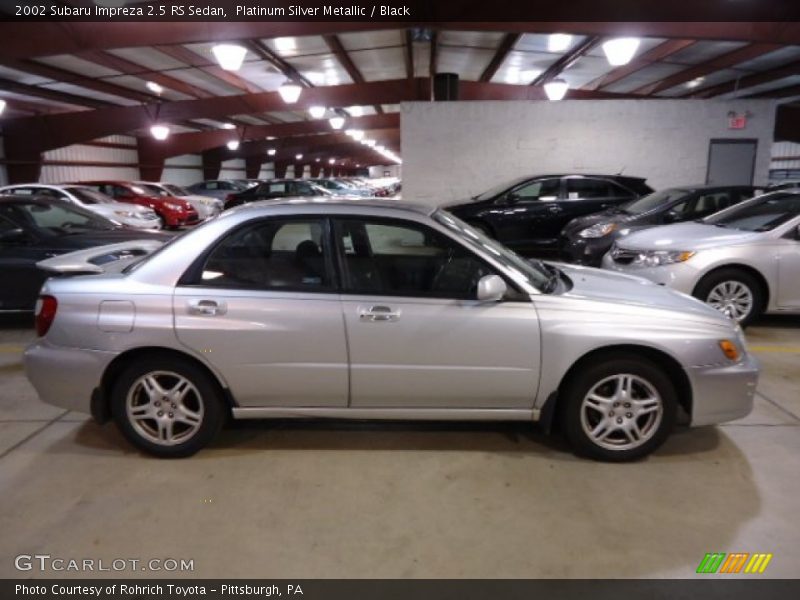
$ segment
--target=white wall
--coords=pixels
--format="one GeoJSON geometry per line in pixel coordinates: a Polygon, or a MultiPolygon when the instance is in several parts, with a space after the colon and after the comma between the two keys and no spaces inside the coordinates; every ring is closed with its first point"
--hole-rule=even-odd
{"type": "Polygon", "coordinates": [[[791,142],[775,142],[772,147],[772,151],[771,155],[773,159],[781,157],[799,157],[794,160],[771,160],[770,169],[791,169],[793,170],[800,169],[800,144],[791,142]]]}
{"type": "Polygon", "coordinates": [[[369,178],[376,178],[391,177],[402,178],[402,169],[401,165],[393,164],[392,165],[378,166],[373,166],[369,167],[369,178]],[[388,170],[389,174],[385,175],[388,170]]]}
{"type": "Polygon", "coordinates": [[[646,177],[650,185],[656,189],[674,185],[705,182],[710,138],[758,138],[755,184],[767,182],[776,106],[772,100],[713,101],[709,100],[569,100],[560,102],[537,101],[447,102],[403,103],[401,116],[404,198],[438,204],[467,198],[517,176],[553,173],[619,173],[646,177]],[[727,130],[727,115],[730,110],[750,113],[745,130],[727,130]]]}
{"type": "Polygon", "coordinates": [[[259,179],[271,179],[275,177],[274,170],[274,162],[268,162],[266,163],[262,163],[261,169],[258,176],[259,179]]]}
{"type": "Polygon", "coordinates": [[[191,154],[172,157],[165,160],[165,164],[161,179],[162,181],[184,186],[190,185],[199,182],[203,180],[202,157],[198,154],[191,154]]]}
{"type": "Polygon", "coordinates": [[[78,144],[51,150],[44,153],[42,157],[44,161],[62,162],[66,164],[43,165],[41,170],[40,183],[55,183],[97,179],[139,179],[138,158],[138,152],[135,147],[136,141],[134,137],[126,136],[111,136],[97,141],[125,144],[135,146],[130,148],[99,147],[90,145],[78,144]],[[72,162],[115,163],[109,166],[71,165],[72,162]],[[120,166],[128,163],[130,167],[120,166]]]}
{"type": "Polygon", "coordinates": [[[244,179],[246,174],[245,169],[245,160],[240,158],[241,159],[231,159],[223,162],[220,170],[219,179],[244,179]]]}

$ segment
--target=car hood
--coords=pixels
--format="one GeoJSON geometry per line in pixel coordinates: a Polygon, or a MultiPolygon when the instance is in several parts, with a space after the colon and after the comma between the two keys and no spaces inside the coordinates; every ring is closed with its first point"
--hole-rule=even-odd
{"type": "Polygon", "coordinates": [[[108,203],[95,205],[95,206],[108,212],[120,211],[141,214],[149,214],[153,212],[149,207],[129,203],[115,202],[110,202],[108,203]]]}
{"type": "Polygon", "coordinates": [[[701,321],[707,324],[721,325],[730,328],[732,322],[720,312],[699,300],[666,287],[658,285],[646,279],[606,270],[572,265],[553,263],[572,281],[572,288],[563,296],[607,303],[618,311],[620,307],[643,308],[670,311],[675,313],[674,319],[701,321]]]}
{"type": "Polygon", "coordinates": [[[638,250],[666,250],[695,251],[729,245],[735,245],[757,241],[763,238],[763,233],[746,231],[693,222],[660,226],[633,233],[626,237],[620,245],[627,249],[638,250]]]}

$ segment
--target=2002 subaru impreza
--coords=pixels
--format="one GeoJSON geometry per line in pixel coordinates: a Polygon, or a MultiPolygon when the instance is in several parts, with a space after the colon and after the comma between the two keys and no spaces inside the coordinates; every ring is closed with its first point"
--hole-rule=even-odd
{"type": "MultiPolygon", "coordinates": [[[[579,454],[618,462],[644,456],[664,442],[682,411],[695,426],[741,418],[751,410],[758,369],[736,324],[700,301],[637,278],[588,268],[560,266],[525,260],[444,211],[402,202],[293,199],[238,208],[172,241],[114,273],[51,279],[43,286],[37,312],[38,340],[25,351],[26,373],[45,402],[92,414],[101,422],[111,417],[134,446],[161,457],[189,456],[210,442],[229,412],[235,418],[473,419],[557,422],[579,454]]],[[[113,264],[119,254],[89,258],[88,271],[113,264]]],[[[81,272],[74,263],[64,269],[81,272]]]]}

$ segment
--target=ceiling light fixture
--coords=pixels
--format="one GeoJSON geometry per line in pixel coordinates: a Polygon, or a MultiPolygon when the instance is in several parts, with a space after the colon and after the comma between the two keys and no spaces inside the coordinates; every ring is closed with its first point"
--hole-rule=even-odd
{"type": "Polygon", "coordinates": [[[155,125],[150,128],[151,135],[157,140],[161,141],[166,140],[170,132],[169,128],[165,125],[155,125]]]}
{"type": "Polygon", "coordinates": [[[232,130],[236,128],[237,127],[233,124],[229,123],[223,123],[221,126],[222,129],[228,130],[232,130]]]}
{"type": "Polygon", "coordinates": [[[308,110],[309,115],[314,119],[319,119],[323,118],[327,110],[327,108],[323,106],[311,106],[308,110]]]}
{"type": "Polygon", "coordinates": [[[234,151],[238,149],[241,143],[237,140],[230,140],[232,141],[228,141],[226,145],[229,150],[234,151]]]}
{"type": "Polygon", "coordinates": [[[334,158],[332,158],[328,160],[328,164],[330,165],[334,165],[336,161],[334,158]]]}
{"type": "Polygon", "coordinates": [[[343,117],[337,116],[329,119],[329,122],[332,128],[336,130],[340,130],[344,126],[345,120],[343,117]]]}
{"type": "Polygon", "coordinates": [[[698,77],[686,83],[686,86],[690,88],[695,88],[699,86],[703,82],[705,78],[703,77],[698,77]]]}
{"type": "Polygon", "coordinates": [[[146,88],[157,95],[161,95],[164,89],[162,86],[157,83],[149,80],[146,84],[146,88]]]}
{"type": "Polygon", "coordinates": [[[7,105],[6,101],[1,99],[0,100],[0,115],[2,115],[7,105]]]}
{"type": "Polygon", "coordinates": [[[267,154],[270,156],[275,156],[276,153],[276,149],[274,148],[270,148],[267,150],[267,154]]]}
{"type": "Polygon", "coordinates": [[[639,46],[640,42],[639,38],[629,37],[624,38],[617,38],[606,41],[602,45],[604,52],[610,65],[615,66],[621,66],[629,63],[635,54],[639,46]]]}
{"type": "Polygon", "coordinates": [[[303,154],[299,153],[295,155],[295,159],[299,161],[300,160],[302,160],[303,156],[303,154]]]}
{"type": "Polygon", "coordinates": [[[245,47],[233,44],[218,44],[212,47],[212,52],[222,68],[227,71],[238,71],[241,67],[247,52],[245,47]]]}
{"type": "Polygon", "coordinates": [[[556,78],[544,84],[545,93],[550,101],[559,101],[563,99],[569,89],[569,85],[565,80],[556,78]]]}
{"type": "Polygon", "coordinates": [[[284,101],[285,103],[292,104],[298,101],[302,91],[302,87],[298,85],[286,82],[278,88],[278,92],[284,101]]]}
{"type": "Polygon", "coordinates": [[[572,34],[554,33],[549,35],[548,40],[548,50],[551,52],[561,52],[565,51],[570,47],[572,40],[572,34]]]}
{"type": "Polygon", "coordinates": [[[319,163],[321,159],[319,158],[317,158],[316,157],[315,162],[319,163]]]}
{"type": "Polygon", "coordinates": [[[364,140],[365,135],[364,131],[356,129],[352,129],[347,131],[347,134],[355,140],[360,142],[363,138],[364,140]]]}
{"type": "Polygon", "coordinates": [[[362,106],[352,106],[347,109],[351,116],[355,117],[359,117],[363,116],[364,112],[364,110],[362,106]]]}

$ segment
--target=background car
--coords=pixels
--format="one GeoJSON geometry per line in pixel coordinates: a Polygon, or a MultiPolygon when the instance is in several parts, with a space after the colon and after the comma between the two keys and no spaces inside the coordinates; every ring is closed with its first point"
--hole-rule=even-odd
{"type": "Polygon", "coordinates": [[[189,202],[198,214],[200,220],[205,220],[217,216],[223,209],[223,202],[219,199],[208,196],[203,196],[189,193],[189,191],[179,186],[167,183],[145,182],[136,182],[139,186],[164,196],[171,196],[175,198],[179,198],[189,202]]]}
{"type": "Polygon", "coordinates": [[[767,191],[794,190],[800,190],[800,180],[786,180],[778,183],[774,183],[768,186],[767,191]]]}
{"type": "Polygon", "coordinates": [[[764,312],[800,314],[800,192],[773,192],[756,197],[698,222],[668,225],[644,230],[618,240],[603,260],[603,267],[648,279],[698,298],[745,326],[764,312]]]}
{"type": "Polygon", "coordinates": [[[36,262],[77,250],[114,243],[135,240],[168,240],[171,236],[160,232],[129,229],[67,201],[33,196],[0,195],[0,277],[5,283],[0,286],[0,312],[13,311],[32,311],[39,291],[44,281],[50,274],[38,268],[36,262]]]}
{"type": "Polygon", "coordinates": [[[603,212],[574,219],[568,223],[561,233],[560,249],[562,258],[568,261],[598,267],[616,238],[641,229],[657,225],[701,219],[754,196],[759,190],[751,186],[704,186],[684,186],[662,190],[603,212]]]}
{"type": "Polygon", "coordinates": [[[323,178],[312,178],[306,180],[327,190],[336,196],[346,196],[369,197],[374,196],[373,190],[362,187],[357,187],[337,179],[323,178]]]}
{"type": "Polygon", "coordinates": [[[248,189],[249,185],[240,181],[219,179],[221,180],[207,180],[190,185],[186,189],[193,194],[212,197],[225,201],[224,200],[231,194],[237,193],[248,189]]]}
{"type": "Polygon", "coordinates": [[[158,215],[150,208],[115,201],[114,199],[92,188],[74,185],[20,184],[0,188],[0,193],[21,196],[33,195],[67,201],[128,227],[140,229],[160,229],[162,225],[158,215]]]}
{"type": "Polygon", "coordinates": [[[260,200],[290,197],[330,197],[332,193],[306,179],[275,179],[228,196],[225,201],[225,209],[260,200]]]}
{"type": "Polygon", "coordinates": [[[473,198],[468,202],[446,206],[447,210],[504,244],[520,252],[533,255],[554,254],[558,251],[559,236],[565,225],[572,219],[626,203],[653,191],[642,178],[625,176],[603,175],[546,175],[533,177],[524,177],[495,187],[473,198]]]}
{"type": "Polygon", "coordinates": [[[190,203],[183,199],[162,195],[156,191],[148,190],[132,182],[120,181],[88,181],[77,184],[95,189],[121,202],[136,204],[150,208],[157,213],[164,227],[175,228],[186,225],[193,225],[199,223],[199,216],[190,203]]]}
{"type": "Polygon", "coordinates": [[[524,259],[440,209],[395,201],[350,201],[295,198],[244,208],[184,234],[151,256],[118,273],[49,280],[42,291],[36,322],[40,339],[26,349],[26,373],[44,402],[95,415],[98,420],[113,418],[126,438],[141,450],[163,457],[188,456],[209,443],[229,413],[235,418],[302,417],[519,420],[545,422],[555,415],[577,452],[600,460],[633,460],[651,452],[667,438],[682,406],[695,426],[742,417],[751,411],[758,370],[736,325],[716,311],[688,297],[622,275],[574,266],[558,267],[524,259]],[[140,304],[146,306],[148,319],[133,319],[140,304]]]}

